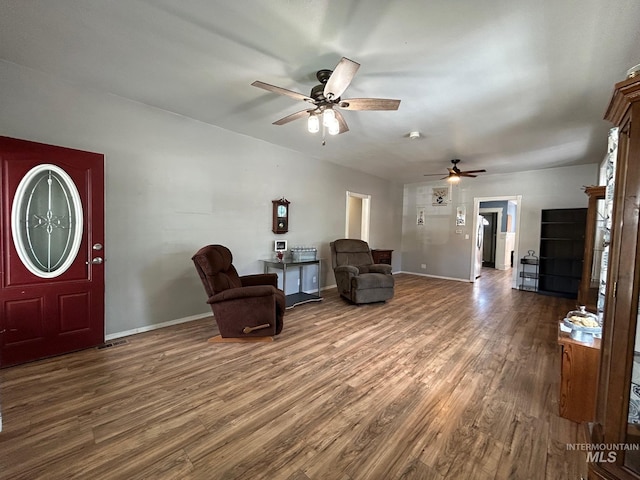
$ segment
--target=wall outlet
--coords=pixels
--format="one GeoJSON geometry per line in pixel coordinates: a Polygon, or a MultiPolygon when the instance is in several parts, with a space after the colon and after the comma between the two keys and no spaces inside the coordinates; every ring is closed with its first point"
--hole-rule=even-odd
{"type": "Polygon", "coordinates": [[[315,285],[316,281],[316,276],[313,276],[312,280],[312,284],[313,282],[315,285]]]}
{"type": "Polygon", "coordinates": [[[425,264],[421,264],[421,268],[424,269],[428,268],[427,267],[427,265],[425,264]]]}
{"type": "Polygon", "coordinates": [[[470,236],[469,238],[469,234],[465,234],[465,240],[469,240],[470,236]]]}

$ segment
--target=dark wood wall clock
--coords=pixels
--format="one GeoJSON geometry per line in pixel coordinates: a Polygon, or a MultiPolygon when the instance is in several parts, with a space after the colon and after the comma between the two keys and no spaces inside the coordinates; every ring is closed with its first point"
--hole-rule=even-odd
{"type": "Polygon", "coordinates": [[[280,234],[287,233],[289,224],[289,208],[290,202],[283,197],[282,199],[272,201],[273,208],[272,219],[272,229],[273,233],[280,234]]]}

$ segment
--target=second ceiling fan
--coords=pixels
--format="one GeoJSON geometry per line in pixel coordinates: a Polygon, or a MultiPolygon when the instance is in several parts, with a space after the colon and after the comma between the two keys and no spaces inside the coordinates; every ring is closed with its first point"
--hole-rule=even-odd
{"type": "Polygon", "coordinates": [[[349,130],[348,126],[340,110],[397,110],[401,100],[373,98],[363,98],[341,99],[341,96],[350,84],[360,65],[344,56],[336,66],[333,71],[325,69],[317,71],[316,76],[320,84],[312,88],[309,96],[290,90],[255,80],[251,85],[278,94],[283,95],[312,104],[313,108],[302,110],[284,117],[274,122],[273,125],[283,125],[300,118],[308,117],[308,130],[313,133],[318,132],[321,125],[327,128],[329,134],[333,135],[343,133],[349,130]]]}
{"type": "MultiPolygon", "coordinates": [[[[475,178],[477,173],[484,173],[487,171],[485,169],[462,171],[460,170],[457,165],[460,161],[460,159],[452,159],[451,162],[453,164],[453,168],[448,168],[449,173],[445,176],[441,178],[442,180],[446,179],[448,181],[452,183],[458,183],[462,177],[471,177],[475,178]]],[[[440,173],[438,174],[424,174],[424,176],[436,176],[443,175],[440,173]]]]}

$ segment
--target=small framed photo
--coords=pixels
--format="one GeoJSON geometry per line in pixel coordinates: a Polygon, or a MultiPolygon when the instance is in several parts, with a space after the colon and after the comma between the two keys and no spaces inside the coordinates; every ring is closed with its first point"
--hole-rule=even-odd
{"type": "Polygon", "coordinates": [[[287,240],[275,240],[274,243],[274,251],[278,252],[279,251],[286,251],[287,249],[287,240]]]}

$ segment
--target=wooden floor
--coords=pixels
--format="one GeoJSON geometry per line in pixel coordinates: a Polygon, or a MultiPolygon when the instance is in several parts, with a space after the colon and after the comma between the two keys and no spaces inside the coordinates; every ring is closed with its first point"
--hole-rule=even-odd
{"type": "Polygon", "coordinates": [[[476,284],[397,274],[396,296],[385,304],[353,306],[338,298],[335,289],[326,291],[326,299],[287,311],[283,333],[273,342],[256,344],[210,344],[206,340],[218,332],[212,318],[128,337],[125,345],[85,351],[0,371],[3,430],[0,434],[0,479],[268,479],[313,480],[466,479],[578,479],[587,472],[581,452],[566,450],[567,443],[583,442],[579,425],[558,417],[559,349],[556,343],[556,323],[576,302],[510,289],[510,274],[487,268],[476,284]]]}

